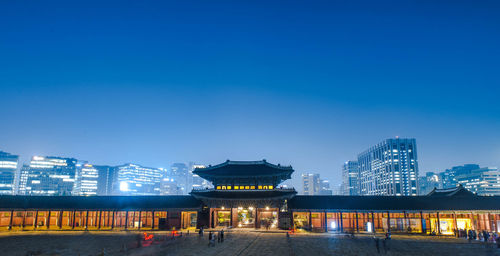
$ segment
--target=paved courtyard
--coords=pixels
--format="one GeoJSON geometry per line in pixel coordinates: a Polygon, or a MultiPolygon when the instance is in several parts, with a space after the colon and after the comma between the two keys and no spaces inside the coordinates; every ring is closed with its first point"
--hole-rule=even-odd
{"type": "MultiPolygon", "coordinates": [[[[373,236],[367,235],[358,235],[354,238],[336,234],[307,234],[303,233],[293,234],[287,239],[286,233],[276,232],[252,232],[246,231],[226,232],[226,238],[224,243],[216,243],[215,247],[208,247],[207,232],[202,239],[196,234],[185,234],[172,238],[171,233],[161,232],[153,232],[153,241],[143,242],[138,249],[137,236],[141,233],[135,232],[73,232],[69,231],[53,232],[40,232],[10,233],[4,232],[0,233],[0,255],[99,255],[131,255],[138,256],[161,255],[218,255],[222,256],[229,255],[292,255],[316,256],[323,255],[378,255],[373,236]]],[[[387,253],[384,249],[381,235],[380,246],[380,255],[451,255],[455,256],[464,255],[500,255],[500,249],[496,249],[496,244],[484,244],[477,242],[470,243],[462,239],[401,235],[394,235],[392,240],[386,244],[387,253]]]]}

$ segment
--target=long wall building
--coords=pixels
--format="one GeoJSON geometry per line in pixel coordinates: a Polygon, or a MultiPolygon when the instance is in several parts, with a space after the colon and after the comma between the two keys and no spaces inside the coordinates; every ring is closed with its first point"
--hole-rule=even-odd
{"type": "Polygon", "coordinates": [[[434,190],[426,196],[318,196],[298,195],[294,189],[282,189],[279,184],[290,178],[294,170],[289,166],[274,165],[264,161],[228,161],[218,165],[195,169],[194,173],[214,184],[214,189],[192,190],[191,195],[179,196],[96,196],[92,197],[70,196],[55,197],[45,196],[0,196],[0,229],[17,231],[30,230],[156,230],[235,227],[257,229],[301,229],[319,232],[356,232],[373,233],[392,232],[452,235],[462,235],[468,230],[483,230],[500,232],[500,196],[478,196],[460,187],[449,190],[434,190]]]}

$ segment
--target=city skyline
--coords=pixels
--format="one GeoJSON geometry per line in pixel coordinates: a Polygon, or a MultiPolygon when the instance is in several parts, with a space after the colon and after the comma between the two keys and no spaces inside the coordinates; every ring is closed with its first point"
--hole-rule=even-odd
{"type": "Polygon", "coordinates": [[[358,153],[383,139],[399,136],[418,139],[420,173],[445,169],[451,166],[473,163],[491,167],[500,166],[500,80],[497,74],[500,45],[498,3],[488,2],[450,5],[439,3],[369,3],[363,8],[354,3],[283,4],[271,1],[265,5],[242,3],[199,3],[194,6],[184,3],[131,3],[123,5],[52,1],[27,5],[19,2],[2,3],[0,22],[4,40],[0,44],[0,84],[2,119],[0,130],[0,150],[20,155],[22,163],[34,155],[49,155],[75,157],[100,164],[118,165],[132,161],[147,166],[167,167],[170,163],[195,161],[206,165],[229,160],[266,159],[273,162],[292,165],[300,172],[317,172],[334,183],[340,183],[342,164],[358,153]]]}

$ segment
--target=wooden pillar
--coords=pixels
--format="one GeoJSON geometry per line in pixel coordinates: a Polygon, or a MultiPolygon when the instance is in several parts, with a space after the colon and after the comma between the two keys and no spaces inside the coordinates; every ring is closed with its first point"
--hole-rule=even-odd
{"type": "Polygon", "coordinates": [[[325,232],[328,232],[328,222],[327,213],[328,212],[324,211],[324,228],[325,232]]]}
{"type": "Polygon", "coordinates": [[[36,210],[35,218],[34,221],[33,226],[34,224],[34,229],[36,229],[38,224],[38,210],[36,210]]]}
{"type": "Polygon", "coordinates": [[[58,220],[58,224],[57,222],[59,229],[62,229],[62,225],[64,212],[61,210],[59,211],[58,220]]]}
{"type": "Polygon", "coordinates": [[[94,227],[98,227],[98,216],[97,212],[98,213],[97,211],[93,211],[94,215],[94,221],[93,225],[94,227]]]}
{"type": "Polygon", "coordinates": [[[259,222],[258,215],[258,209],[256,206],[255,211],[255,221],[254,225],[255,223],[255,228],[260,228],[260,225],[258,224],[261,224],[257,222],[259,222]]]}
{"type": "Polygon", "coordinates": [[[152,214],[152,230],[156,229],[155,228],[155,212],[153,209],[152,214]]]}
{"type": "Polygon", "coordinates": [[[10,218],[9,223],[8,230],[12,230],[13,220],[14,210],[11,210],[10,213],[10,218]]]}
{"type": "Polygon", "coordinates": [[[292,210],[290,210],[291,214],[291,223],[292,229],[295,229],[294,215],[292,210]]]}
{"type": "Polygon", "coordinates": [[[403,227],[403,231],[407,232],[406,231],[408,230],[407,225],[408,227],[407,219],[407,215],[406,211],[403,211],[404,219],[403,227]]]}
{"type": "MultiPolygon", "coordinates": [[[[133,224],[132,229],[134,227],[136,218],[136,212],[134,209],[133,213],[133,217],[132,224],[133,224]]],[[[181,221],[182,223],[182,219],[181,217],[181,221]]],[[[182,215],[181,216],[182,218],[182,215]]]]}
{"type": "Polygon", "coordinates": [[[27,213],[26,209],[23,213],[22,226],[22,230],[24,230],[25,226],[25,221],[27,213]]]}
{"type": "Polygon", "coordinates": [[[341,210],[339,213],[340,219],[340,232],[343,232],[343,218],[341,210]]]}
{"type": "Polygon", "coordinates": [[[212,220],[213,222],[212,218],[213,214],[212,211],[213,211],[211,207],[209,210],[209,226],[208,224],[209,228],[212,228],[212,220]]]}
{"type": "Polygon", "coordinates": [[[311,232],[312,230],[312,214],[310,210],[309,212],[309,219],[308,217],[309,220],[308,225],[309,223],[309,227],[308,227],[311,232]]]}
{"type": "Polygon", "coordinates": [[[230,226],[233,227],[233,208],[232,207],[228,208],[230,209],[230,226]]]}
{"type": "Polygon", "coordinates": [[[139,222],[138,226],[138,230],[140,230],[142,225],[141,221],[142,217],[142,211],[139,211],[139,218],[138,222],[139,222]]]}
{"type": "Polygon", "coordinates": [[[76,228],[75,227],[76,219],[76,212],[77,211],[73,210],[72,221],[72,229],[76,228]]]}
{"type": "Polygon", "coordinates": [[[437,226],[438,230],[437,234],[441,234],[440,223],[440,219],[439,215],[440,215],[438,211],[437,213],[437,226]]]}
{"type": "Polygon", "coordinates": [[[372,232],[375,233],[376,233],[375,225],[374,218],[374,213],[372,210],[371,214],[372,226],[372,232]]]}
{"type": "Polygon", "coordinates": [[[425,235],[426,231],[426,226],[424,229],[425,220],[424,220],[422,211],[420,211],[421,228],[421,233],[424,233],[425,235]]]}
{"type": "Polygon", "coordinates": [[[387,227],[389,229],[387,229],[389,233],[391,231],[390,220],[390,213],[391,212],[387,211],[387,227]]]}
{"type": "Polygon", "coordinates": [[[51,212],[49,209],[48,214],[47,221],[46,222],[46,226],[48,230],[50,227],[51,212]]]}
{"type": "Polygon", "coordinates": [[[454,227],[454,229],[456,230],[456,234],[458,237],[458,227],[457,223],[456,212],[453,212],[454,227]]]}
{"type": "Polygon", "coordinates": [[[128,217],[129,213],[127,209],[125,219],[125,230],[127,230],[128,226],[128,217]]]}
{"type": "MultiPolygon", "coordinates": [[[[115,221],[115,212],[113,209],[112,214],[111,229],[115,228],[114,227],[115,221]]],[[[109,211],[108,214],[109,216],[109,211]]]]}
{"type": "Polygon", "coordinates": [[[86,212],[85,228],[87,231],[88,227],[89,213],[88,209],[86,212]]]}
{"type": "Polygon", "coordinates": [[[355,215],[356,225],[356,229],[359,234],[359,228],[358,217],[358,213],[359,212],[355,211],[355,215]]]}
{"type": "Polygon", "coordinates": [[[98,228],[99,229],[101,229],[102,215],[102,210],[100,210],[99,213],[98,228]]]}

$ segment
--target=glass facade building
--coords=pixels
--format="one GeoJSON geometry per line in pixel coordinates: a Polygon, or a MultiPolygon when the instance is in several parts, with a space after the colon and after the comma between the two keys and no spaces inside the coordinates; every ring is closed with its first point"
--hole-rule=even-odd
{"type": "Polygon", "coordinates": [[[13,194],[14,190],[15,179],[16,173],[18,166],[19,156],[4,152],[0,150],[0,194],[13,194]]]}
{"type": "Polygon", "coordinates": [[[93,196],[97,195],[98,189],[98,183],[99,173],[97,169],[93,165],[86,163],[77,163],[77,173],[78,173],[76,181],[75,190],[75,195],[88,196],[93,196]]]}
{"type": "Polygon", "coordinates": [[[190,191],[190,180],[189,176],[188,167],[186,164],[182,163],[176,163],[172,164],[168,173],[166,175],[176,183],[178,188],[179,188],[179,193],[182,195],[188,194],[190,191]]]}
{"type": "Polygon", "coordinates": [[[153,168],[145,167],[135,164],[127,164],[116,167],[116,172],[117,178],[115,186],[115,194],[122,195],[160,195],[160,185],[162,177],[162,170],[157,168],[153,168]]]}
{"type": "Polygon", "coordinates": [[[500,171],[496,168],[492,168],[487,167],[483,168],[477,169],[465,174],[455,176],[456,181],[466,189],[479,195],[488,196],[500,196],[500,171]]]}
{"type": "Polygon", "coordinates": [[[418,193],[418,169],[417,148],[415,139],[403,139],[398,138],[394,139],[388,139],[372,147],[358,155],[358,159],[360,195],[382,195],[405,196],[416,196],[418,193]]]}
{"type": "Polygon", "coordinates": [[[19,194],[24,195],[71,195],[74,191],[77,169],[77,160],[72,158],[51,157],[33,156],[29,165],[25,165],[21,170],[19,186],[19,194]]]}
{"type": "Polygon", "coordinates": [[[345,162],[342,168],[342,194],[345,195],[359,195],[359,183],[358,185],[359,179],[358,181],[359,174],[358,165],[357,161],[348,161],[346,162],[345,162]]]}
{"type": "Polygon", "coordinates": [[[318,195],[320,194],[321,186],[320,175],[318,174],[313,174],[305,173],[307,174],[302,174],[302,178],[303,192],[304,195],[318,195]]]}

